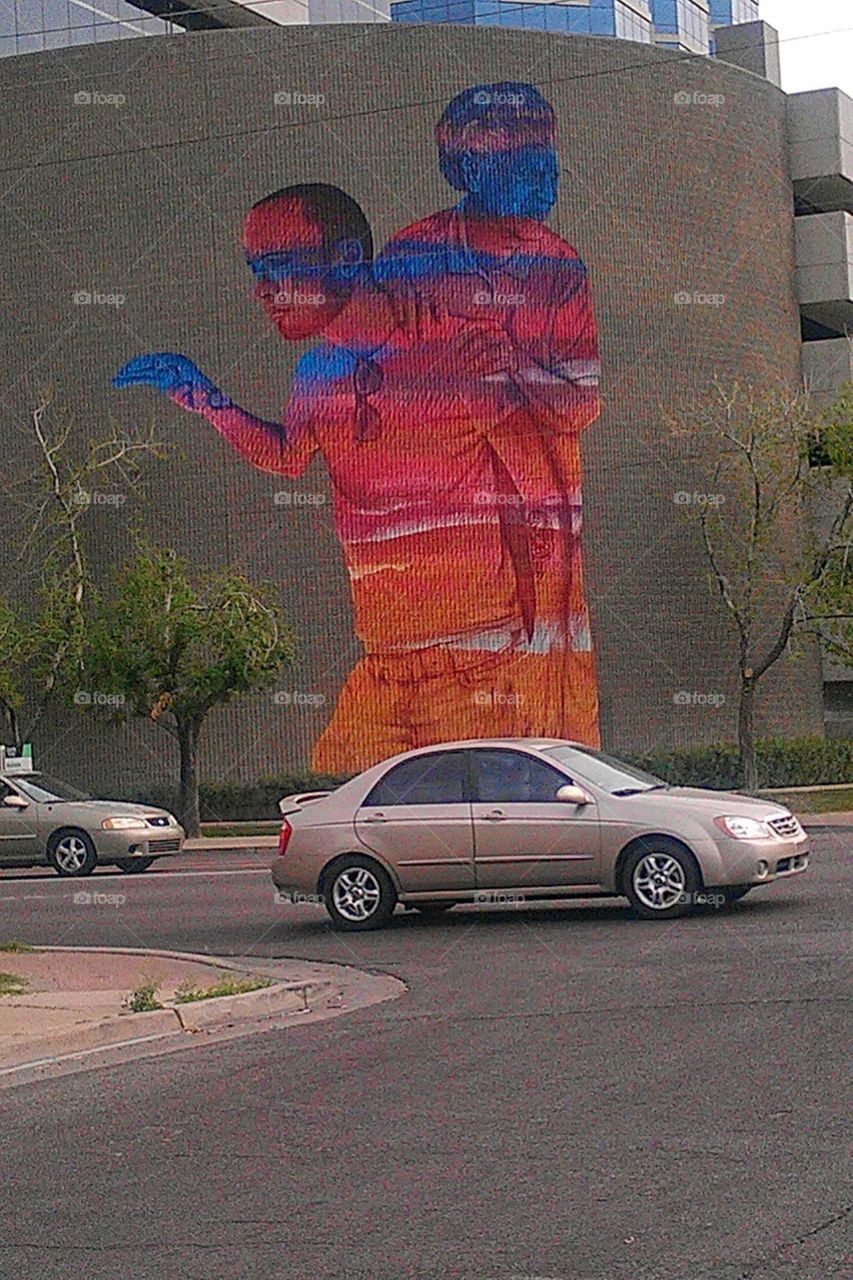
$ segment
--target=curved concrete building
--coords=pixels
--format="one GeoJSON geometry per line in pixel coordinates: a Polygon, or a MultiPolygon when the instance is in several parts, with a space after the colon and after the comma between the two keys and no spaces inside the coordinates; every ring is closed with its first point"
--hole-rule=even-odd
{"type": "MultiPolygon", "coordinates": [[[[530,621],[539,604],[498,601],[512,550],[494,560],[494,537],[513,538],[504,508],[525,508],[516,523],[553,532],[565,559],[572,621],[556,645],[569,665],[540,668],[546,684],[558,669],[585,706],[586,732],[617,751],[733,738],[736,694],[732,637],[708,577],[695,522],[685,517],[683,497],[701,489],[702,463],[673,440],[667,420],[702,404],[714,379],[798,383],[802,356],[785,96],[775,85],[723,62],[615,40],[482,28],[391,24],[249,29],[88,46],[0,61],[3,259],[3,452],[21,448],[35,387],[48,383],[82,439],[102,424],[153,420],[173,455],[147,472],[146,500],[92,504],[87,525],[100,576],[109,574],[129,553],[132,521],[203,566],[230,565],[277,586],[285,615],[299,636],[300,660],[277,694],[254,697],[210,719],[201,773],[237,780],[343,761],[350,733],[366,755],[435,732],[435,725],[478,729],[459,709],[462,701],[493,709],[498,732],[513,731],[505,707],[527,703],[515,730],[543,732],[531,679],[506,658],[543,656],[559,625],[530,621]],[[258,305],[246,259],[283,250],[267,222],[249,249],[240,241],[249,207],[294,183],[336,188],[357,202],[391,273],[402,229],[429,226],[436,253],[449,254],[446,212],[461,198],[438,159],[435,125],[463,91],[496,92],[501,85],[535,89],[538,105],[523,127],[550,137],[560,166],[535,220],[567,283],[557,302],[570,407],[515,440],[505,457],[484,422],[503,395],[502,423],[527,410],[516,384],[527,355],[516,353],[510,375],[472,364],[472,376],[503,385],[480,400],[409,395],[405,430],[423,429],[411,456],[381,403],[420,357],[410,349],[377,375],[364,353],[354,355],[353,428],[342,427],[341,382],[313,403],[312,441],[301,464],[260,469],[234,448],[232,428],[189,413],[151,387],[114,388],[118,368],[143,353],[180,352],[257,420],[280,425],[318,363],[316,340],[284,341],[258,305]],[[543,517],[525,488],[529,458],[569,431],[566,413],[579,428],[560,458],[562,497],[543,517]],[[458,514],[445,496],[463,482],[446,459],[460,451],[481,466],[461,419],[501,457],[508,486],[481,493],[471,469],[458,514]],[[504,665],[468,664],[472,648],[504,665]],[[436,495],[423,479],[433,449],[436,495]],[[391,537],[436,539],[416,550],[391,537]],[[335,745],[315,754],[334,720],[335,745]]],[[[149,725],[106,730],[70,712],[36,743],[42,765],[84,780],[124,785],[166,777],[170,742],[149,725]]],[[[823,732],[820,659],[812,652],[771,672],[760,704],[763,728],[792,735],[823,732]]],[[[445,116],[445,144],[459,160],[472,116],[445,116]]],[[[546,286],[520,250],[513,266],[519,296],[546,286]]],[[[521,346],[539,341],[530,317],[512,320],[521,346]]],[[[484,317],[504,305],[491,278],[484,317]]],[[[529,207],[512,206],[502,217],[531,217],[529,207]]],[[[540,544],[531,534],[525,552],[535,564],[540,544]]]]}

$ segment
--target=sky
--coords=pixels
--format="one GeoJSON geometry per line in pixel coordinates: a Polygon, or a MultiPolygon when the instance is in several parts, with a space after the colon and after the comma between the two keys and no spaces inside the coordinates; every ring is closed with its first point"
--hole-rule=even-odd
{"type": "Polygon", "coordinates": [[[779,31],[782,78],[782,87],[789,93],[827,87],[838,87],[853,97],[853,0],[759,0],[760,17],[779,31]],[[834,32],[830,36],[819,33],[834,32]]]}

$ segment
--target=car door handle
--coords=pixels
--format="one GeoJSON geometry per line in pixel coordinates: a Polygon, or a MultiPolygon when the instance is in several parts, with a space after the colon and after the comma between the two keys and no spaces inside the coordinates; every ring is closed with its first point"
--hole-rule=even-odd
{"type": "Polygon", "coordinates": [[[482,816],[485,820],[496,821],[500,821],[505,820],[505,814],[499,810],[494,810],[482,816]]]}
{"type": "Polygon", "coordinates": [[[365,822],[374,823],[382,823],[387,821],[386,817],[382,814],[376,814],[365,817],[365,822]]]}

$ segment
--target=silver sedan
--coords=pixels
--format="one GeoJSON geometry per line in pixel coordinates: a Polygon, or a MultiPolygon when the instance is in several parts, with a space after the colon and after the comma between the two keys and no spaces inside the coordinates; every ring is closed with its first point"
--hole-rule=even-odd
{"type": "Polygon", "coordinates": [[[432,914],[464,902],[503,906],[534,899],[625,895],[639,917],[655,920],[672,919],[703,903],[725,907],[755,888],[806,871],[809,858],[809,838],[794,815],[774,802],[739,794],[674,786],[598,751],[568,741],[520,739],[449,743],[413,751],[382,762],[333,791],[307,793],[282,800],[283,824],[272,876],[282,898],[323,902],[337,928],[351,930],[377,928],[388,922],[398,902],[432,914]]]}

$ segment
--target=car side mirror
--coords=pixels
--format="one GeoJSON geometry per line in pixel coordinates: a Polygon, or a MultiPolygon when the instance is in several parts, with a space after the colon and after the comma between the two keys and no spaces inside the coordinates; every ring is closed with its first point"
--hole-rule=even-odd
{"type": "Polygon", "coordinates": [[[572,783],[561,786],[556,793],[556,800],[563,802],[578,805],[586,805],[592,803],[592,798],[582,787],[572,783]]]}
{"type": "Polygon", "coordinates": [[[21,810],[29,807],[27,801],[22,797],[14,793],[5,797],[2,801],[2,805],[8,808],[21,810]]]}

